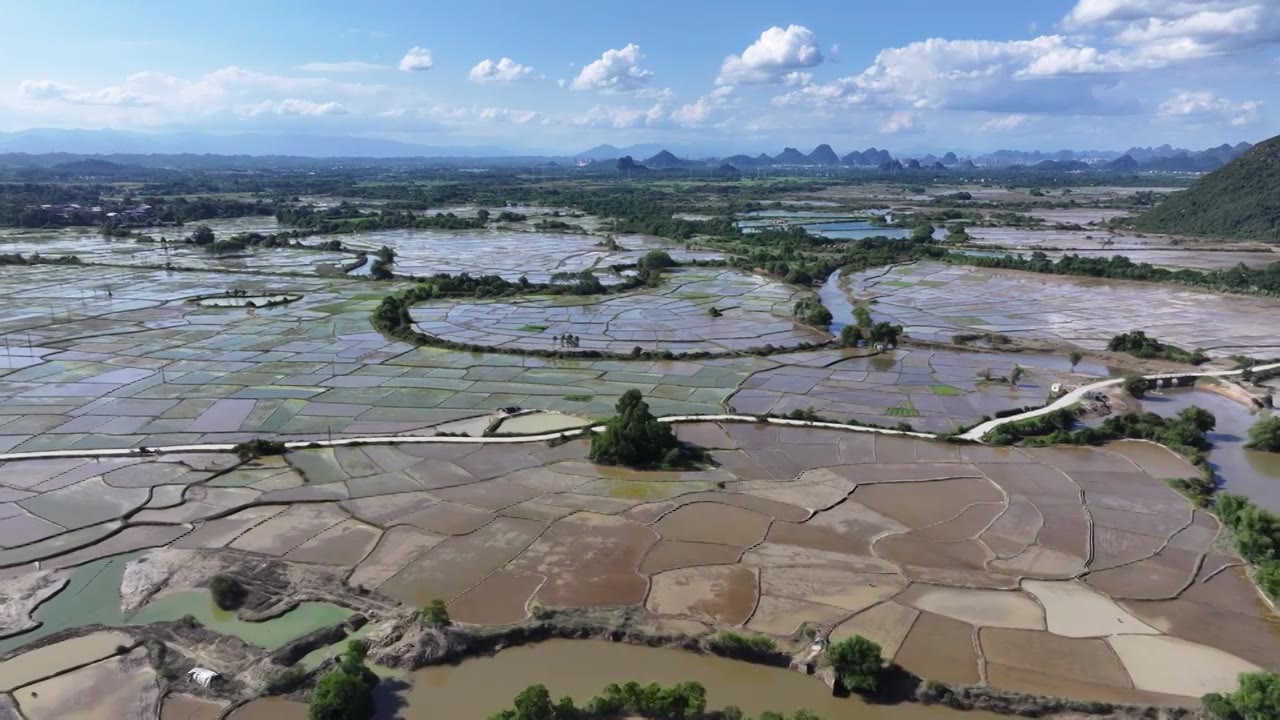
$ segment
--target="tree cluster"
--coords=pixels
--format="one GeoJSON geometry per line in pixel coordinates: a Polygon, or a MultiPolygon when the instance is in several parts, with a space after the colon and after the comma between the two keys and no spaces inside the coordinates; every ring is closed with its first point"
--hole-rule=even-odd
{"type": "Polygon", "coordinates": [[[348,647],[339,660],[337,667],[318,681],[311,695],[308,717],[312,720],[366,720],[373,716],[374,708],[373,690],[379,678],[363,663],[368,649],[362,641],[355,640],[348,643],[348,647]]]}
{"type": "Polygon", "coordinates": [[[669,424],[658,422],[639,390],[631,389],[622,395],[615,407],[616,415],[604,422],[605,430],[592,435],[589,457],[592,462],[607,465],[619,465],[636,468],[661,467],[665,469],[689,467],[704,459],[704,452],[680,442],[669,424]]]}
{"type": "Polygon", "coordinates": [[[1203,696],[1202,702],[1207,715],[1214,720],[1270,720],[1280,717],[1280,676],[1270,672],[1259,672],[1255,673],[1243,673],[1239,676],[1237,690],[1227,694],[1211,693],[1203,696]]]}
{"type": "Polygon", "coordinates": [[[1172,345],[1166,344],[1147,336],[1144,331],[1136,330],[1115,336],[1108,342],[1108,350],[1115,352],[1123,352],[1144,359],[1161,359],[1195,365],[1205,363],[1209,359],[1204,353],[1198,350],[1190,352],[1172,345]]]}
{"type": "MultiPolygon", "coordinates": [[[[492,715],[489,720],[611,720],[622,717],[642,718],[646,720],[748,720],[746,714],[735,706],[730,706],[719,712],[707,711],[705,687],[694,681],[683,682],[667,687],[654,683],[645,686],[633,681],[620,684],[611,684],[580,707],[567,695],[554,703],[545,685],[533,685],[520,692],[514,700],[513,707],[492,715]]],[[[818,716],[807,710],[799,710],[790,715],[790,720],[819,720],[818,716]]],[[[788,716],[779,713],[767,712],[760,715],[760,720],[788,720],[788,716]]]]}

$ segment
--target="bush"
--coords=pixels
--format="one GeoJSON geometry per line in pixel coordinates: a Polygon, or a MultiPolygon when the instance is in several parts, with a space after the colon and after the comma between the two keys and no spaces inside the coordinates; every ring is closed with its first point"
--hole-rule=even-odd
{"type": "Polygon", "coordinates": [[[602,464],[643,468],[658,465],[670,469],[690,466],[703,459],[704,453],[680,443],[669,424],[659,423],[638,390],[632,389],[623,394],[615,407],[616,415],[605,422],[605,430],[592,436],[589,457],[591,461],[602,464]]]}
{"type": "Polygon", "coordinates": [[[340,659],[337,668],[320,679],[317,683],[310,700],[309,713],[310,720],[366,720],[372,716],[374,711],[373,689],[378,681],[377,676],[364,665],[366,647],[357,641],[352,641],[340,659]]]}
{"type": "Polygon", "coordinates": [[[432,600],[421,610],[419,618],[421,623],[426,627],[439,628],[450,626],[451,622],[446,606],[443,600],[438,598],[432,600]]]}
{"type": "Polygon", "coordinates": [[[1202,351],[1187,351],[1172,345],[1164,344],[1153,338],[1148,337],[1143,331],[1137,330],[1115,336],[1108,342],[1108,350],[1116,352],[1124,352],[1140,358],[1149,359],[1162,359],[1196,365],[1206,362],[1208,358],[1202,351]]]}
{"type": "Polygon", "coordinates": [[[724,654],[739,654],[750,655],[776,652],[777,648],[775,641],[771,638],[763,635],[741,633],[729,630],[721,630],[712,637],[709,643],[712,649],[724,654]]]}
{"type": "Polygon", "coordinates": [[[266,695],[279,695],[291,692],[301,685],[307,676],[306,670],[299,665],[288,669],[272,673],[266,676],[263,690],[266,695]]]}
{"type": "Polygon", "coordinates": [[[287,451],[285,444],[280,441],[256,439],[239,443],[232,447],[232,451],[244,462],[261,457],[272,455],[284,455],[287,451]]]}
{"type": "Polygon", "coordinates": [[[875,693],[886,666],[879,644],[858,635],[852,637],[830,645],[826,651],[826,657],[833,666],[838,680],[848,691],[863,693],[875,693]]]}
{"type": "Polygon", "coordinates": [[[220,574],[214,576],[209,583],[209,588],[214,602],[221,610],[235,610],[241,606],[247,594],[246,590],[236,578],[220,574]]]}
{"type": "Polygon", "coordinates": [[[1240,673],[1237,690],[1227,695],[1213,693],[1203,696],[1202,702],[1209,717],[1221,720],[1268,720],[1280,717],[1280,676],[1270,672],[1240,673]]]}
{"type": "Polygon", "coordinates": [[[1280,415],[1273,415],[1257,422],[1250,428],[1248,448],[1269,452],[1280,452],[1280,415]]]}

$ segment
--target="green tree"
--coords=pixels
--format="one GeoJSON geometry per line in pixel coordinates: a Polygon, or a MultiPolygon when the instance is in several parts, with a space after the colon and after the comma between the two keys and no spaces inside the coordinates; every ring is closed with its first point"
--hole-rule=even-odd
{"type": "Polygon", "coordinates": [[[374,711],[373,689],[379,678],[364,665],[366,647],[358,641],[352,641],[341,658],[336,669],[327,674],[318,681],[311,697],[309,709],[309,720],[366,720],[371,717],[374,711]]]}
{"type": "Polygon", "coordinates": [[[1071,368],[1074,371],[1076,367],[1083,358],[1083,353],[1077,350],[1073,350],[1068,353],[1068,358],[1070,362],[1071,368]]]}
{"type": "Polygon", "coordinates": [[[198,246],[206,246],[215,243],[215,236],[213,231],[207,226],[199,225],[191,235],[191,242],[198,246]]]}
{"type": "Polygon", "coordinates": [[[233,610],[239,608],[247,595],[247,591],[236,578],[226,575],[216,575],[210,580],[209,587],[214,602],[221,610],[233,610]]]}
{"type": "Polygon", "coordinates": [[[1202,433],[1206,433],[1212,431],[1216,425],[1216,418],[1213,413],[1197,406],[1193,406],[1184,409],[1178,413],[1177,419],[1192,426],[1202,433]]]}
{"type": "Polygon", "coordinates": [[[832,665],[841,684],[851,692],[871,693],[876,691],[880,679],[885,669],[885,663],[880,645],[860,635],[856,635],[831,645],[826,649],[826,657],[832,665]]]}
{"type": "Polygon", "coordinates": [[[1126,392],[1135,398],[1140,398],[1144,397],[1148,386],[1148,381],[1139,376],[1130,376],[1124,380],[1123,386],[1126,392]]]}
{"type": "Polygon", "coordinates": [[[934,228],[932,224],[926,222],[915,226],[910,235],[910,240],[918,242],[931,240],[934,232],[934,228]]]}
{"type": "Polygon", "coordinates": [[[450,625],[451,621],[444,601],[438,598],[436,598],[427,603],[420,612],[420,621],[424,626],[434,628],[441,628],[450,625]]]}
{"type": "Polygon", "coordinates": [[[1276,414],[1258,421],[1251,428],[1249,432],[1250,439],[1247,447],[1268,452],[1280,452],[1280,414],[1276,414]]]}
{"type": "Polygon", "coordinates": [[[859,327],[855,325],[846,325],[841,328],[839,343],[841,347],[850,348],[857,347],[861,339],[862,335],[859,327]]]}
{"type": "Polygon", "coordinates": [[[1203,703],[1208,714],[1212,717],[1224,720],[1273,720],[1280,717],[1280,676],[1269,672],[1243,673],[1239,676],[1237,689],[1232,693],[1224,695],[1215,693],[1204,696],[1203,703]]]}
{"type": "Polygon", "coordinates": [[[682,463],[688,458],[669,424],[659,423],[638,390],[632,388],[622,395],[615,408],[615,416],[606,421],[604,432],[593,434],[589,456],[592,461],[602,464],[635,467],[652,466],[660,462],[669,465],[678,458],[682,463]],[[670,455],[672,450],[677,451],[675,456],[670,455]]]}
{"type": "Polygon", "coordinates": [[[864,304],[860,304],[854,307],[854,316],[856,323],[859,328],[867,328],[871,326],[873,322],[871,314],[868,308],[864,304]]]}
{"type": "Polygon", "coordinates": [[[514,700],[515,720],[555,720],[556,714],[548,689],[543,684],[537,684],[528,687],[517,695],[514,700]]]}

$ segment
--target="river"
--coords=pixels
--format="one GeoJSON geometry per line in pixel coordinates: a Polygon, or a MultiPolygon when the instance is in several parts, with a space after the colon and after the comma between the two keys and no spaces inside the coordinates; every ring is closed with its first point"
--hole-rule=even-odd
{"type": "MultiPolygon", "coordinates": [[[[482,720],[510,705],[514,696],[530,684],[545,683],[554,699],[568,694],[581,703],[601,691],[606,685],[634,680],[643,684],[657,682],[666,685],[692,680],[706,686],[709,709],[735,704],[754,717],[767,710],[789,712],[808,707],[825,720],[996,720],[997,715],[983,712],[961,712],[944,707],[916,704],[872,705],[855,698],[836,698],[822,681],[793,671],[671,649],[638,646],[594,640],[551,640],[534,645],[510,648],[493,656],[471,659],[457,665],[436,666],[413,672],[407,683],[391,679],[380,686],[377,719],[423,720],[446,717],[450,720],[482,720]]],[[[233,720],[300,720],[306,716],[301,706],[275,702],[252,704],[232,715],[233,720]]]]}
{"type": "Polygon", "coordinates": [[[1215,430],[1208,436],[1214,447],[1207,455],[1207,459],[1226,491],[1246,496],[1259,505],[1275,512],[1280,512],[1280,454],[1245,449],[1250,427],[1263,415],[1252,412],[1245,405],[1212,391],[1198,388],[1184,388],[1151,393],[1142,401],[1143,409],[1165,416],[1170,416],[1187,407],[1198,406],[1213,413],[1217,421],[1215,430]]]}

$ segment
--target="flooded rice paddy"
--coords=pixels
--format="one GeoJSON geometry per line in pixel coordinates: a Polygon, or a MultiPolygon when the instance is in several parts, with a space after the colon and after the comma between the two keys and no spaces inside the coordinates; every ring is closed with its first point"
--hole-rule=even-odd
{"type": "Polygon", "coordinates": [[[873,301],[872,316],[902,324],[913,338],[946,341],[960,333],[1001,333],[1014,337],[1067,342],[1089,349],[1101,349],[1112,336],[1140,328],[1151,336],[1180,347],[1201,348],[1216,356],[1243,355],[1262,358],[1274,356],[1277,344],[1271,329],[1257,322],[1255,318],[1274,315],[1280,307],[1275,299],[1224,295],[1151,283],[1123,282],[964,267],[926,262],[850,275],[851,289],[856,298],[873,301]]]}
{"type": "Polygon", "coordinates": [[[722,353],[768,346],[782,347],[828,341],[827,335],[795,322],[791,308],[808,293],[777,282],[737,271],[686,269],[672,275],[660,289],[603,297],[530,297],[512,301],[423,303],[410,310],[418,330],[445,340],[507,349],[548,350],[596,350],[626,354],[636,347],[650,351],[694,352],[703,351],[722,353]],[[561,338],[565,333],[578,337],[577,343],[567,347],[561,338]],[[720,317],[710,314],[712,306],[721,311],[720,317]]]}
{"type": "MultiPolygon", "coordinates": [[[[178,571],[202,553],[243,552],[328,574],[413,607],[441,597],[457,621],[498,626],[525,620],[535,608],[637,608],[690,629],[744,626],[753,631],[791,637],[805,623],[832,628],[836,637],[858,632],[880,643],[895,662],[923,676],[954,683],[990,683],[1009,690],[1066,693],[1144,703],[1191,703],[1195,699],[1160,678],[1162,657],[1186,667],[1280,668],[1280,629],[1233,557],[1216,548],[1216,520],[1193,509],[1160,478],[1180,460],[1160,447],[993,449],[853,432],[745,424],[697,423],[677,426],[680,435],[709,449],[717,467],[699,472],[655,473],[596,467],[584,461],[587,442],[489,446],[438,444],[304,450],[220,471],[195,456],[178,472],[163,458],[138,459],[108,470],[65,461],[9,461],[3,469],[38,499],[92,472],[113,488],[183,486],[188,492],[145,517],[148,525],[178,528],[176,539],[138,538],[129,549],[169,545],[141,577],[168,590],[121,621],[119,578],[97,555],[113,555],[137,518],[120,509],[124,529],[111,540],[69,554],[88,564],[73,572],[71,588],[89,587],[81,572],[107,578],[97,621],[110,625],[193,616],[208,627],[265,648],[342,620],[350,610],[308,602],[275,620],[251,624],[214,611],[208,597],[178,571]],[[1223,608],[1231,607],[1228,632],[1205,632],[1223,608]],[[1056,665],[1037,660],[1045,648],[1055,648],[1056,665]]],[[[55,568],[69,555],[54,538],[21,547],[55,568]]],[[[1197,675],[1196,691],[1229,686],[1223,673],[1197,675]]],[[[414,707],[429,674],[416,681],[405,702],[414,707]]],[[[65,597],[60,593],[33,614],[40,621],[65,597]]],[[[40,636],[30,634],[5,641],[10,650],[40,636]]]]}

